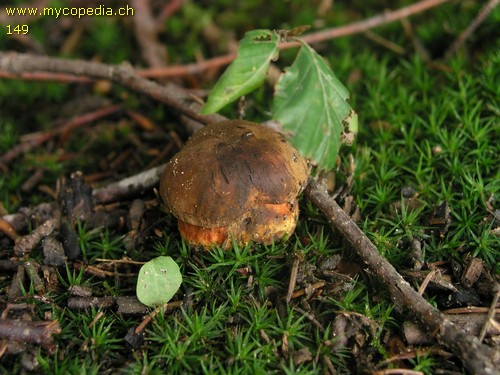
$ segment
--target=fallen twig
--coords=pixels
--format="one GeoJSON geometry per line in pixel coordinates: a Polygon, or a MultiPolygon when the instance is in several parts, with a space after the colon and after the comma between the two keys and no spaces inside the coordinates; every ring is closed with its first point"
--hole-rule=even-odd
{"type": "Polygon", "coordinates": [[[94,80],[87,77],[81,77],[70,74],[53,73],[45,72],[29,72],[17,74],[12,73],[4,71],[0,71],[0,78],[11,79],[20,79],[30,81],[55,81],[61,83],[93,83],[94,80]]]}
{"type": "Polygon", "coordinates": [[[14,251],[17,256],[23,256],[28,253],[40,242],[42,238],[48,236],[55,230],[59,227],[59,223],[57,219],[50,219],[35,229],[29,234],[25,236],[17,238],[16,243],[14,247],[14,251]]]}
{"type": "Polygon", "coordinates": [[[93,308],[106,309],[114,306],[115,302],[115,297],[109,296],[103,297],[70,297],[67,302],[67,307],[72,310],[83,310],[93,308]]]}
{"type": "Polygon", "coordinates": [[[161,44],[158,37],[155,19],[153,17],[151,12],[149,0],[132,0],[131,3],[135,13],[133,18],[134,22],[136,39],[141,49],[142,58],[150,67],[161,67],[165,66],[167,56],[165,46],[161,44]]]}
{"type": "Polygon", "coordinates": [[[0,219],[0,232],[1,232],[8,236],[11,240],[16,241],[19,236],[16,231],[12,224],[1,218],[0,219]]]}
{"type": "Polygon", "coordinates": [[[420,371],[416,371],[402,368],[391,368],[393,369],[388,369],[375,371],[371,374],[376,375],[424,375],[424,373],[420,371]]]}
{"type": "Polygon", "coordinates": [[[494,318],[495,318],[496,306],[498,301],[500,297],[500,285],[496,284],[496,291],[494,296],[489,310],[487,316],[486,320],[483,327],[482,328],[479,337],[479,341],[483,341],[488,330],[490,326],[493,326],[494,318]]]}
{"type": "MultiPolygon", "coordinates": [[[[318,290],[322,288],[326,285],[326,282],[322,280],[312,284],[309,286],[313,291],[318,290]]],[[[304,288],[293,292],[290,297],[292,299],[294,299],[302,296],[307,294],[306,291],[307,288],[304,288]]]]}
{"type": "Polygon", "coordinates": [[[157,307],[149,314],[148,314],[138,326],[130,328],[124,339],[127,344],[133,349],[138,349],[142,344],[145,334],[145,330],[146,328],[154,318],[157,314],[161,312],[166,313],[167,310],[178,307],[182,305],[182,301],[173,301],[175,302],[166,303],[157,307]]]}
{"type": "MultiPolygon", "coordinates": [[[[450,321],[462,330],[473,336],[478,337],[481,341],[482,328],[486,326],[487,328],[484,334],[485,337],[495,337],[500,335],[500,331],[490,324],[485,324],[485,322],[489,322],[488,309],[479,310],[480,308],[473,307],[469,308],[470,313],[448,314],[443,312],[450,321]]],[[[422,328],[415,323],[407,320],[403,325],[403,330],[405,341],[410,345],[432,344],[435,341],[422,328]]],[[[492,309],[493,312],[500,313],[500,309],[492,309]]]]}
{"type": "Polygon", "coordinates": [[[317,320],[313,314],[304,310],[297,306],[292,306],[292,309],[298,312],[304,316],[309,320],[322,332],[326,331],[325,330],[324,326],[317,320]]]}
{"type": "MultiPolygon", "coordinates": [[[[445,359],[453,357],[453,355],[439,348],[419,347],[420,348],[412,349],[408,350],[394,356],[390,357],[383,361],[377,364],[376,368],[381,368],[386,366],[392,363],[397,363],[404,360],[412,359],[425,356],[438,356],[445,359]]],[[[455,372],[450,371],[449,374],[455,374],[455,372]]],[[[373,372],[372,375],[376,374],[376,372],[373,372]]]]}
{"type": "Polygon", "coordinates": [[[181,8],[183,1],[184,0],[171,0],[166,4],[164,5],[158,16],[156,20],[157,28],[158,29],[162,29],[164,26],[166,19],[170,18],[176,12],[181,8]]]}
{"type": "Polygon", "coordinates": [[[415,315],[426,330],[440,343],[446,346],[462,360],[465,367],[474,374],[498,374],[500,370],[500,349],[493,349],[483,344],[475,337],[469,335],[460,330],[439,311],[433,307],[410,286],[386,259],[382,257],[375,246],[360,229],[327,193],[326,189],[316,179],[311,178],[305,192],[307,197],[326,217],[333,228],[341,233],[348,241],[367,267],[390,294],[393,303],[415,315]]]}
{"type": "Polygon", "coordinates": [[[53,341],[53,335],[61,332],[59,324],[57,320],[53,321],[42,321],[36,322],[24,320],[4,319],[0,319],[0,338],[4,338],[18,342],[39,344],[45,349],[51,352],[55,349],[55,345],[53,341]]]}
{"type": "Polygon", "coordinates": [[[433,271],[429,272],[420,286],[418,292],[419,295],[422,296],[428,285],[439,273],[439,271],[437,270],[431,270],[433,271]]]}
{"type": "MultiPolygon", "coordinates": [[[[126,199],[144,192],[151,189],[159,183],[160,176],[166,164],[163,164],[150,169],[100,188],[93,190],[93,194],[96,204],[105,204],[126,199]]],[[[18,213],[7,215],[0,217],[1,231],[16,237],[15,232],[8,232],[12,230],[21,232],[27,225],[32,212],[43,209],[51,213],[53,209],[47,209],[48,203],[43,203],[30,210],[29,214],[22,213],[18,213]]],[[[24,243],[21,250],[25,251],[31,248],[24,243]]],[[[37,244],[41,238],[36,237],[37,241],[33,246],[37,244]]]]}
{"type": "Polygon", "coordinates": [[[292,295],[295,289],[301,258],[297,255],[295,255],[291,269],[288,289],[286,297],[286,302],[289,303],[292,298],[292,295]]]}
{"type": "Polygon", "coordinates": [[[164,164],[142,172],[136,175],[128,177],[120,181],[111,184],[107,186],[93,191],[93,195],[96,203],[103,204],[112,202],[127,198],[149,189],[152,189],[159,181],[160,176],[166,164],[164,164]]]}
{"type": "Polygon", "coordinates": [[[448,59],[452,56],[462,47],[465,42],[470,36],[484,21],[491,12],[500,2],[500,0],[490,0],[482,8],[474,19],[470,24],[454,41],[446,51],[444,55],[445,59],[448,59]]]}
{"type": "MultiPolygon", "coordinates": [[[[393,11],[386,11],[378,15],[340,27],[333,28],[305,35],[301,39],[310,44],[312,44],[344,36],[365,32],[376,27],[389,23],[406,18],[412,15],[420,13],[449,1],[451,0],[424,0],[393,11]]],[[[287,48],[286,44],[281,48],[287,48]]]]}

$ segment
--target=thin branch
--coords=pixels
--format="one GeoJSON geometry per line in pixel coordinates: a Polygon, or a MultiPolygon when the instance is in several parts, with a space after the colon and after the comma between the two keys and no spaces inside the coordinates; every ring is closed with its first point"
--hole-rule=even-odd
{"type": "Polygon", "coordinates": [[[391,368],[393,369],[389,369],[374,371],[373,374],[376,375],[424,375],[424,373],[420,371],[411,370],[402,368],[391,368]]]}
{"type": "Polygon", "coordinates": [[[14,251],[17,256],[23,256],[28,253],[41,241],[43,237],[47,237],[55,230],[59,227],[59,221],[56,219],[49,219],[35,229],[29,234],[18,238],[16,242],[14,247],[14,251]]]}
{"type": "Polygon", "coordinates": [[[438,270],[432,270],[432,271],[428,273],[420,287],[417,293],[421,296],[422,296],[428,285],[434,278],[439,272],[438,270]]]}
{"type": "Polygon", "coordinates": [[[42,347],[50,352],[53,352],[55,348],[54,339],[53,335],[59,334],[61,330],[60,326],[57,320],[53,321],[37,321],[35,322],[31,321],[8,319],[0,319],[0,339],[3,339],[26,343],[32,343],[41,345],[42,347]]]}
{"type": "Polygon", "coordinates": [[[204,60],[200,62],[183,65],[176,65],[163,68],[155,68],[138,70],[138,74],[144,77],[151,78],[158,78],[177,77],[201,73],[208,70],[221,67],[229,64],[236,58],[237,54],[235,52],[230,54],[226,55],[204,60]]]}
{"type": "MultiPolygon", "coordinates": [[[[394,11],[388,11],[370,18],[339,27],[329,29],[303,36],[301,39],[310,44],[312,44],[328,40],[364,32],[379,26],[403,19],[415,14],[421,13],[429,9],[450,1],[451,0],[425,0],[418,2],[394,11]]],[[[287,48],[286,46],[281,48],[287,48]]]]}
{"type": "Polygon", "coordinates": [[[8,236],[11,240],[15,241],[20,237],[18,233],[16,231],[12,224],[7,221],[0,218],[0,232],[3,233],[8,236]]]}
{"type": "Polygon", "coordinates": [[[170,0],[162,9],[159,13],[159,14],[155,22],[158,30],[163,30],[164,28],[165,21],[173,15],[181,8],[183,1],[184,0],[170,0]]]}
{"type": "Polygon", "coordinates": [[[18,75],[25,73],[44,72],[70,74],[88,77],[95,79],[106,79],[121,85],[142,94],[144,94],[167,105],[172,109],[200,123],[205,124],[220,121],[224,118],[219,115],[200,115],[196,110],[191,108],[188,103],[192,101],[189,95],[185,93],[180,89],[172,85],[165,86],[138,76],[132,67],[128,64],[113,65],[91,62],[80,60],[73,60],[43,56],[39,56],[12,52],[0,52],[0,69],[18,75]]]}
{"type": "Polygon", "coordinates": [[[156,22],[152,15],[149,0],[131,0],[132,7],[134,8],[135,13],[133,18],[134,22],[136,38],[141,50],[143,60],[151,67],[161,67],[165,66],[167,57],[166,49],[160,42],[157,33],[156,22]]]}
{"type": "Polygon", "coordinates": [[[495,287],[496,291],[491,303],[491,305],[487,315],[486,321],[481,331],[479,336],[479,340],[482,342],[483,341],[486,334],[487,333],[492,321],[494,321],[495,317],[496,307],[497,303],[500,298],[500,285],[496,283],[495,287]]]}
{"type": "Polygon", "coordinates": [[[485,4],[478,14],[468,27],[460,34],[450,46],[447,50],[444,55],[445,59],[449,58],[453,55],[463,46],[465,42],[470,36],[484,21],[491,12],[500,2],[500,0],[491,0],[485,4]]]}
{"type": "Polygon", "coordinates": [[[500,374],[500,348],[493,349],[483,344],[476,338],[465,333],[459,329],[437,309],[432,306],[411,287],[385,258],[381,256],[376,247],[361,230],[327,193],[326,188],[315,179],[311,178],[305,192],[307,197],[327,218],[332,228],[340,232],[348,241],[367,267],[390,294],[393,303],[405,309],[416,316],[424,328],[440,343],[446,346],[462,360],[464,365],[472,374],[500,374]]]}
{"type": "Polygon", "coordinates": [[[142,172],[133,176],[128,177],[122,180],[93,191],[93,196],[97,203],[104,204],[121,200],[151,189],[158,184],[161,174],[166,164],[164,164],[142,172]]]}
{"type": "Polygon", "coordinates": [[[293,292],[294,292],[297,280],[298,273],[301,260],[299,256],[295,255],[291,269],[290,276],[289,285],[286,297],[286,302],[289,303],[292,298],[293,292]]]}
{"type": "Polygon", "coordinates": [[[0,78],[9,79],[19,79],[33,81],[55,81],[61,83],[92,83],[95,81],[86,77],[81,77],[69,74],[51,73],[43,72],[23,73],[19,74],[15,74],[8,72],[4,71],[0,71],[0,78]]]}

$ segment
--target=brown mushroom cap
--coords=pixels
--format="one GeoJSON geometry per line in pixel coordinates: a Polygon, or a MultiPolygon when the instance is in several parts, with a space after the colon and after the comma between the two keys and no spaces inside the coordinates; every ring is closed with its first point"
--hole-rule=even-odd
{"type": "Polygon", "coordinates": [[[174,156],[167,165],[161,177],[160,194],[166,206],[179,220],[192,225],[207,228],[226,227],[248,216],[250,211],[262,205],[277,205],[290,202],[293,213],[297,197],[307,182],[308,168],[306,160],[285,139],[283,135],[261,125],[241,120],[232,120],[209,125],[194,134],[179,153],[174,156]]]}

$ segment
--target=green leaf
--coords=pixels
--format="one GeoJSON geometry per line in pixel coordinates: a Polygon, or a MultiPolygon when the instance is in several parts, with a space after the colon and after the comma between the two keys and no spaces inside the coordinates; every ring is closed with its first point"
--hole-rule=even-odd
{"type": "Polygon", "coordinates": [[[136,289],[136,293],[139,300],[144,304],[151,307],[161,305],[169,301],[175,294],[178,290],[182,282],[182,277],[178,265],[171,257],[166,256],[162,256],[151,260],[143,265],[140,270],[136,289]]]}
{"type": "Polygon", "coordinates": [[[320,169],[330,169],[334,167],[342,136],[347,141],[352,140],[353,136],[357,131],[357,115],[347,101],[349,94],[346,88],[336,77],[330,68],[321,57],[306,43],[302,42],[301,48],[292,66],[285,71],[278,82],[272,109],[273,119],[279,123],[285,133],[291,134],[290,142],[306,157],[319,166],[320,169]]]}
{"type": "Polygon", "coordinates": [[[226,70],[212,90],[201,113],[207,114],[216,112],[231,102],[261,86],[265,79],[270,62],[278,57],[278,51],[279,38],[277,34],[269,30],[254,30],[246,33],[244,38],[241,40],[237,57],[226,70]]]}

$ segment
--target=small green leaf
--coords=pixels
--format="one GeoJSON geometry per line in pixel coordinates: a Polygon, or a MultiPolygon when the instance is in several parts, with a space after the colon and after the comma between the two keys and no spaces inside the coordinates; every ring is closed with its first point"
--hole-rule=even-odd
{"type": "Polygon", "coordinates": [[[226,70],[212,90],[201,113],[207,114],[216,112],[231,102],[261,86],[265,79],[270,62],[278,57],[278,51],[279,38],[277,34],[269,30],[254,30],[246,33],[244,38],[241,40],[237,57],[226,70]]]}
{"type": "Polygon", "coordinates": [[[175,294],[178,290],[182,282],[182,277],[178,265],[171,257],[166,256],[162,256],[151,260],[143,265],[140,270],[136,289],[136,293],[139,300],[144,304],[151,307],[161,305],[169,301],[175,294]]]}
{"type": "Polygon", "coordinates": [[[290,141],[304,156],[310,159],[322,169],[330,169],[334,167],[341,140],[341,135],[348,141],[353,139],[353,134],[357,132],[357,115],[347,101],[349,94],[346,88],[336,77],[330,68],[321,57],[306,43],[302,42],[301,48],[293,64],[281,77],[277,85],[272,111],[274,120],[278,122],[286,133],[290,133],[292,137],[290,141]]]}

